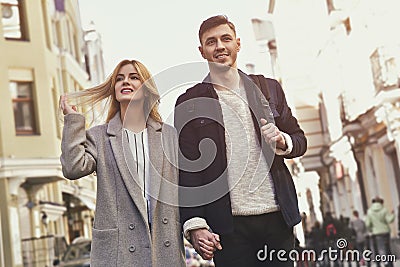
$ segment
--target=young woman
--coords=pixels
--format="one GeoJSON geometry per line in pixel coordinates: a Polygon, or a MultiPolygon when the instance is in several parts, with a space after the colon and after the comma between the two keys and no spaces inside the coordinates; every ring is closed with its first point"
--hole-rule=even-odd
{"type": "Polygon", "coordinates": [[[85,117],[77,112],[77,108],[69,103],[66,95],[60,97],[60,107],[64,114],[64,123],[61,161],[64,176],[69,179],[76,179],[96,172],[97,182],[96,214],[93,227],[92,236],[91,266],[185,266],[183,252],[183,242],[179,220],[177,185],[178,174],[177,167],[177,136],[174,128],[162,123],[158,110],[159,94],[149,72],[143,64],[134,60],[123,60],[118,64],[109,78],[102,84],[93,88],[69,95],[70,100],[74,98],[80,100],[82,105],[93,105],[104,99],[109,100],[109,110],[105,124],[85,130],[85,117]]]}

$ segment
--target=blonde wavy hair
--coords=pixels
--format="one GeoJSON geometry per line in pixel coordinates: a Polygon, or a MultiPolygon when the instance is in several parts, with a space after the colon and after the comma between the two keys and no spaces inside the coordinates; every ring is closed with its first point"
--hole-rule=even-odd
{"type": "Polygon", "coordinates": [[[115,88],[116,78],[121,67],[131,64],[136,68],[139,78],[142,83],[142,90],[145,90],[146,95],[144,103],[144,113],[157,122],[162,122],[162,119],[159,113],[158,108],[160,100],[160,96],[155,83],[149,71],[143,64],[136,60],[130,60],[124,59],[115,68],[106,81],[94,87],[81,91],[68,94],[68,99],[75,101],[78,106],[85,106],[93,109],[95,105],[99,104],[103,100],[107,100],[105,109],[108,107],[106,122],[108,122],[114,117],[116,113],[120,111],[120,104],[117,100],[115,94],[115,88]]]}

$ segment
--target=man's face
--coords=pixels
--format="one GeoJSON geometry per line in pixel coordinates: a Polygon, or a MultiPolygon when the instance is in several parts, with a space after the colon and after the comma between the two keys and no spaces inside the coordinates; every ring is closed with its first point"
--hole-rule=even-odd
{"type": "Polygon", "coordinates": [[[237,54],[240,49],[240,39],[236,37],[234,32],[227,24],[223,24],[216,27],[210,29],[205,32],[204,33],[201,38],[201,45],[199,48],[203,58],[209,62],[218,63],[228,67],[237,68],[237,54]]]}

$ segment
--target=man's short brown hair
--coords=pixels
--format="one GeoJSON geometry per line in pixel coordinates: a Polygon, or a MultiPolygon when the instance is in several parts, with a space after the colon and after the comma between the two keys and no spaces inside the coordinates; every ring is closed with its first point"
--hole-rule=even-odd
{"type": "Polygon", "coordinates": [[[222,25],[227,24],[233,31],[236,36],[236,32],[235,27],[233,23],[229,21],[228,17],[224,15],[218,15],[209,18],[203,21],[200,27],[199,31],[199,35],[200,45],[201,43],[201,39],[204,33],[210,29],[211,29],[220,25],[222,25]]]}

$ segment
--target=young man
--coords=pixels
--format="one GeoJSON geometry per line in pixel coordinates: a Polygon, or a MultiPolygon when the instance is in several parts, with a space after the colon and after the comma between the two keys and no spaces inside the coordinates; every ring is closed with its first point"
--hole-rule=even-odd
{"type": "Polygon", "coordinates": [[[181,218],[185,235],[191,242],[198,253],[205,259],[214,258],[216,266],[293,266],[288,255],[276,257],[278,250],[288,251],[294,247],[293,226],[301,221],[298,208],[296,192],[289,172],[284,162],[284,158],[293,158],[303,155],[306,150],[306,139],[296,120],[287,104],[283,90],[277,80],[267,79],[268,89],[256,87],[249,76],[237,69],[237,55],[240,49],[240,39],[236,37],[235,26],[224,16],[215,16],[204,21],[199,29],[200,53],[208,62],[210,72],[204,81],[189,89],[177,99],[175,110],[175,125],[179,134],[179,146],[181,218]]]}

